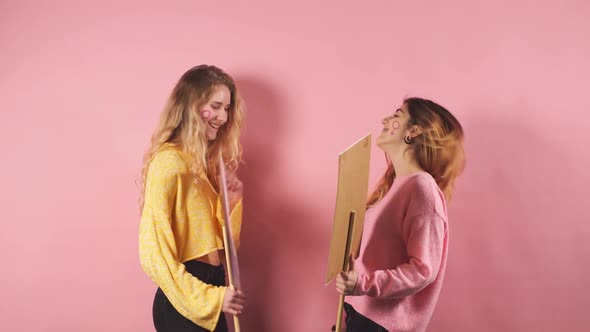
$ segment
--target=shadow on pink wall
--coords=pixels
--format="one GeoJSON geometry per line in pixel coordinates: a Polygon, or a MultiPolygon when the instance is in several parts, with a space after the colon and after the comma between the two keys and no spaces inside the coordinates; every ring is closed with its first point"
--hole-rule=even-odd
{"type": "Polygon", "coordinates": [[[245,207],[239,255],[243,286],[247,296],[247,307],[240,321],[242,329],[246,331],[275,331],[281,328],[288,332],[289,326],[281,326],[281,322],[293,322],[292,310],[306,301],[305,291],[308,283],[301,271],[306,268],[306,258],[317,253],[323,249],[318,248],[321,242],[317,233],[309,228],[310,219],[308,209],[299,202],[296,196],[291,195],[283,180],[284,176],[279,172],[281,142],[286,125],[283,116],[283,108],[284,102],[279,92],[275,91],[269,82],[256,77],[245,76],[236,79],[247,108],[247,116],[242,137],[244,152],[244,163],[239,170],[239,176],[244,183],[244,197],[245,207]]]}
{"type": "MultiPolygon", "coordinates": [[[[585,256],[581,231],[590,216],[578,196],[568,194],[586,190],[577,176],[576,153],[551,139],[556,134],[543,132],[525,118],[503,118],[494,114],[493,110],[481,109],[463,121],[466,134],[467,168],[459,180],[455,198],[450,205],[450,240],[449,263],[444,287],[431,327],[438,330],[527,331],[576,330],[580,323],[574,320],[583,316],[581,310],[590,304],[580,296],[574,295],[584,276],[590,274],[590,269],[575,262],[585,256]],[[555,315],[538,315],[551,310],[555,315]],[[562,321],[557,323],[556,317],[561,317],[562,321]],[[559,287],[554,280],[561,280],[559,287]]],[[[535,115],[534,110],[528,110],[528,114],[535,115]]]]}

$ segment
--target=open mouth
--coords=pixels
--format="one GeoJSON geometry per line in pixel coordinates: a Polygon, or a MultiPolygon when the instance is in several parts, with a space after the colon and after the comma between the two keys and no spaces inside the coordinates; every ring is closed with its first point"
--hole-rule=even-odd
{"type": "Polygon", "coordinates": [[[208,125],[215,130],[218,130],[221,126],[221,124],[215,124],[209,123],[208,125]]]}

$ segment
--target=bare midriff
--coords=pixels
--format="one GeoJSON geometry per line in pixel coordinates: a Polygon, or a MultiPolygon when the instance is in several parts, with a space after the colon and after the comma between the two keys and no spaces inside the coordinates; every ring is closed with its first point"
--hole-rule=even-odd
{"type": "Polygon", "coordinates": [[[218,250],[208,254],[195,259],[195,260],[209,264],[215,266],[219,266],[222,262],[223,255],[224,251],[222,250],[218,250]]]}

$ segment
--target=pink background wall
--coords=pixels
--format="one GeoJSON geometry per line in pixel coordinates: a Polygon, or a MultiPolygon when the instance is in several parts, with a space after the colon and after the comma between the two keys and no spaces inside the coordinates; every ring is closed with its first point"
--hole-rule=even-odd
{"type": "MultiPolygon", "coordinates": [[[[381,119],[397,107],[404,96],[417,95],[435,99],[453,111],[465,126],[468,167],[460,181],[451,208],[451,247],[445,287],[431,325],[431,331],[582,331],[589,325],[590,291],[587,286],[590,270],[589,148],[590,6],[587,1],[378,1],[362,2],[297,1],[280,7],[273,1],[212,2],[182,1],[165,4],[101,2],[88,3],[0,1],[0,133],[1,137],[0,208],[0,326],[5,331],[152,331],[151,306],[155,286],[140,270],[137,249],[138,212],[135,179],[152,130],[168,94],[181,74],[193,65],[204,63],[221,65],[237,79],[250,110],[243,138],[246,162],[239,173],[245,183],[246,203],[241,261],[249,305],[242,319],[245,331],[328,331],[336,316],[337,296],[332,285],[323,287],[335,194],[338,153],[367,132],[379,132],[381,119]]],[[[382,154],[374,149],[371,184],[384,170],[382,154]]]]}

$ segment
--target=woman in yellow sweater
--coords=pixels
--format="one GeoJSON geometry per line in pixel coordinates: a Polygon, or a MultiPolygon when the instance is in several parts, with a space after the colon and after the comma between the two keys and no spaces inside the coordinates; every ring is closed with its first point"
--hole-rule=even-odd
{"type": "Polygon", "coordinates": [[[221,230],[223,216],[219,190],[217,162],[221,153],[228,168],[228,195],[231,210],[230,221],[232,234],[238,247],[242,215],[242,184],[234,174],[242,157],[239,136],[244,114],[243,106],[235,83],[230,76],[217,67],[202,65],[190,69],[180,78],[167,102],[158,126],[151,139],[151,146],[145,156],[141,179],[142,213],[139,234],[139,249],[141,266],[146,273],[158,286],[153,305],[153,319],[157,331],[227,331],[227,324],[223,312],[238,316],[243,309],[245,298],[243,293],[225,286],[225,275],[222,263],[223,253],[223,238],[221,230]]]}

